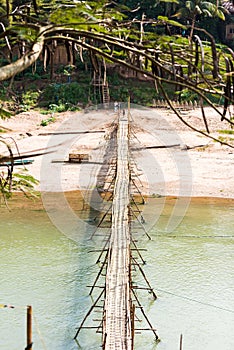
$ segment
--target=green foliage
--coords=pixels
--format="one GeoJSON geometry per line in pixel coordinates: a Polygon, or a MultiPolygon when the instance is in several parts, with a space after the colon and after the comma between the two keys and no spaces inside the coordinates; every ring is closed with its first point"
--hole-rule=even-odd
{"type": "Polygon", "coordinates": [[[9,118],[13,115],[15,110],[14,106],[14,102],[11,99],[8,93],[7,86],[8,88],[8,84],[7,82],[3,82],[0,87],[0,119],[5,119],[9,118]]]}
{"type": "Polygon", "coordinates": [[[22,94],[22,104],[20,106],[20,111],[27,111],[29,110],[37,105],[38,98],[39,96],[39,92],[37,91],[28,90],[28,91],[22,94]]]}
{"type": "Polygon", "coordinates": [[[64,67],[63,70],[63,74],[67,76],[71,76],[72,72],[76,67],[73,65],[68,65],[64,67]]]}
{"type": "Polygon", "coordinates": [[[185,2],[181,2],[180,7],[177,13],[176,14],[177,17],[185,19],[191,19],[198,15],[201,15],[205,17],[217,17],[223,20],[225,20],[224,12],[225,12],[224,8],[219,6],[215,6],[217,5],[211,1],[199,0],[189,0],[185,2]]]}
{"type": "Polygon", "coordinates": [[[116,74],[114,74],[108,77],[110,92],[110,96],[112,101],[120,101],[127,102],[129,95],[132,103],[148,106],[146,105],[152,105],[153,100],[158,98],[158,95],[152,82],[139,81],[139,80],[131,78],[126,79],[122,78],[116,74]]]}
{"type": "Polygon", "coordinates": [[[35,80],[49,79],[49,77],[50,77],[48,72],[46,72],[42,61],[38,60],[34,66],[32,67],[27,68],[23,73],[19,74],[16,78],[16,80],[20,80],[26,78],[32,80],[32,81],[35,80]]]}
{"type": "Polygon", "coordinates": [[[218,130],[219,133],[226,134],[234,135],[234,130],[218,130]]]}
{"type": "Polygon", "coordinates": [[[49,19],[52,23],[61,24],[69,24],[74,27],[78,24],[80,30],[89,30],[90,27],[100,32],[108,32],[104,26],[100,26],[99,23],[101,21],[108,18],[112,21],[114,19],[120,21],[126,16],[123,13],[119,12],[117,7],[113,5],[107,9],[108,2],[105,0],[100,0],[98,1],[93,1],[85,2],[87,1],[81,2],[73,3],[73,5],[62,4],[59,6],[50,14],[49,19]]]}
{"type": "Polygon", "coordinates": [[[13,192],[23,192],[25,196],[29,198],[38,196],[38,193],[34,190],[35,186],[39,184],[39,181],[32,176],[28,174],[27,170],[25,169],[18,173],[14,173],[12,177],[12,180],[7,185],[3,185],[5,181],[4,178],[4,172],[1,173],[0,182],[0,193],[4,198],[6,200],[10,198],[11,198],[13,192]]]}
{"type": "Polygon", "coordinates": [[[192,91],[188,89],[183,89],[183,90],[177,93],[180,97],[181,101],[194,101],[199,99],[197,98],[199,98],[197,94],[192,91]]]}
{"type": "Polygon", "coordinates": [[[63,7],[62,6],[60,7],[50,15],[50,21],[53,23],[76,23],[79,19],[79,23],[83,23],[84,24],[80,26],[80,29],[84,29],[87,30],[88,28],[87,23],[86,25],[87,20],[81,15],[83,14],[84,16],[84,11],[82,11],[77,5],[76,7],[72,6],[72,8],[69,8],[63,7]]]}
{"type": "MultiPolygon", "coordinates": [[[[190,40],[195,18],[199,16],[196,26],[200,26],[200,20],[207,16],[221,16],[221,8],[217,8],[215,1],[195,0],[183,1],[171,0],[153,1],[147,0],[140,3],[136,0],[110,2],[106,0],[94,1],[79,1],[75,2],[51,0],[42,0],[39,7],[37,19],[29,16],[26,10],[28,5],[23,1],[20,12],[15,12],[12,30],[8,32],[10,44],[15,43],[19,39],[19,46],[23,51],[30,52],[34,40],[45,44],[44,60],[34,73],[28,70],[18,75],[20,79],[25,78],[41,80],[44,75],[41,74],[44,65],[48,67],[52,79],[60,79],[61,83],[53,83],[41,89],[43,92],[39,100],[40,105],[49,108],[52,104],[54,111],[58,112],[75,109],[80,105],[85,106],[87,103],[101,101],[101,89],[95,88],[88,81],[83,84],[77,78],[77,56],[85,67],[87,76],[93,75],[93,69],[104,76],[103,56],[107,62],[127,63],[133,68],[142,69],[146,75],[150,72],[158,76],[159,80],[158,85],[162,84],[172,96],[178,87],[178,73],[176,69],[181,68],[182,85],[187,87],[181,94],[181,99],[198,99],[199,91],[211,91],[210,96],[217,95],[219,99],[227,82],[226,67],[226,62],[219,53],[215,56],[214,50],[204,48],[205,56],[204,74],[199,69],[203,68],[201,61],[201,50],[196,52],[192,41],[182,37],[182,31],[185,27],[181,23],[190,24],[190,40]],[[66,53],[63,52],[60,58],[75,62],[76,70],[71,65],[62,67],[63,77],[56,75],[56,64],[59,60],[56,50],[66,39],[69,43],[66,53]],[[167,30],[167,35],[156,35],[157,30],[167,30]],[[219,66],[214,75],[215,59],[219,66]],[[218,75],[222,80],[221,84],[217,79],[218,75]],[[181,15],[180,21],[174,20],[181,15]],[[73,82],[73,77],[78,80],[73,82]],[[212,85],[217,90],[212,90],[212,85]],[[127,21],[121,21],[124,17],[127,21]],[[128,20],[134,17],[134,21],[128,20]],[[64,83],[65,78],[68,82],[64,83]]],[[[129,94],[133,102],[143,104],[149,104],[159,97],[153,85],[135,82],[135,86],[129,79],[127,84],[122,81],[116,84],[109,83],[111,100],[125,100],[129,94]]],[[[21,112],[36,106],[38,98],[28,91],[22,97],[21,112]]],[[[36,6],[32,6],[30,15],[35,16],[37,12],[36,6]]],[[[13,1],[12,10],[14,11],[17,5],[13,1]]],[[[7,46],[3,37],[0,44],[7,46]]],[[[43,124],[49,123],[46,119],[43,124]]]]}
{"type": "Polygon", "coordinates": [[[17,36],[17,40],[23,40],[28,42],[32,42],[36,39],[37,33],[37,31],[32,28],[26,27],[28,26],[14,25],[13,30],[13,31],[17,36]]]}
{"type": "Polygon", "coordinates": [[[7,89],[8,83],[6,82],[2,82],[0,86],[0,100],[2,100],[6,101],[7,99],[7,89]]]}
{"type": "MultiPolygon", "coordinates": [[[[210,101],[216,105],[223,105],[224,100],[223,96],[218,96],[214,94],[207,94],[209,93],[205,94],[210,101]]],[[[205,104],[206,106],[206,103],[205,104]]]]}
{"type": "Polygon", "coordinates": [[[25,170],[20,173],[14,173],[13,177],[12,186],[12,191],[20,191],[24,192],[24,194],[28,196],[29,194],[31,195],[35,195],[34,187],[39,184],[39,181],[32,176],[28,174],[27,170],[25,170]]]}
{"type": "Polygon", "coordinates": [[[43,74],[42,76],[40,72],[31,73],[33,72],[27,72],[24,74],[24,78],[27,78],[33,80],[38,80],[45,79],[49,78],[49,75],[47,74],[43,74]]]}
{"type": "Polygon", "coordinates": [[[12,113],[7,110],[0,105],[0,117],[1,119],[5,119],[11,117],[12,113]]]}
{"type": "Polygon", "coordinates": [[[230,145],[234,145],[234,139],[231,137],[218,136],[218,138],[217,139],[221,142],[229,143],[230,145]]]}
{"type": "Polygon", "coordinates": [[[46,119],[43,119],[40,124],[42,126],[46,126],[51,123],[55,122],[55,117],[53,116],[50,117],[46,119]]]}
{"type": "Polygon", "coordinates": [[[61,111],[61,107],[63,105],[62,111],[67,110],[74,110],[74,108],[79,108],[79,104],[87,104],[89,100],[89,87],[80,84],[76,82],[67,83],[63,84],[53,83],[47,86],[44,90],[41,97],[47,107],[48,107],[52,104],[60,107],[56,107],[56,111],[61,111]]]}
{"type": "Polygon", "coordinates": [[[176,21],[168,19],[168,17],[164,16],[158,16],[158,20],[162,22],[164,24],[173,25],[171,26],[179,27],[183,29],[187,28],[182,24],[176,21]]]}

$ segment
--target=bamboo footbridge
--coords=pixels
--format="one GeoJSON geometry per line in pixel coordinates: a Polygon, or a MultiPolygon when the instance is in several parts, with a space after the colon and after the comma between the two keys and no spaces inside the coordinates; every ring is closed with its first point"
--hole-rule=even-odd
{"type": "Polygon", "coordinates": [[[142,217],[141,212],[134,198],[131,193],[132,175],[132,171],[129,142],[130,138],[130,112],[120,115],[119,109],[117,113],[118,121],[115,132],[116,144],[116,158],[113,179],[111,182],[112,187],[111,206],[100,222],[106,218],[107,214],[111,215],[111,224],[109,236],[99,256],[98,260],[99,264],[104,255],[104,260],[90,292],[91,295],[95,287],[101,288],[97,284],[104,272],[105,278],[104,285],[101,292],[83,320],[76,333],[75,340],[83,328],[96,328],[98,332],[102,333],[102,349],[107,350],[134,350],[134,333],[145,330],[142,328],[136,328],[136,322],[140,320],[136,315],[136,307],[140,310],[147,324],[146,330],[151,330],[154,334],[156,340],[158,340],[157,334],[145,313],[136,292],[137,287],[132,281],[132,269],[140,271],[146,284],[145,288],[139,287],[139,289],[145,289],[152,294],[154,299],[157,298],[146,277],[141,265],[133,255],[133,252],[138,255],[142,263],[145,263],[133,237],[131,231],[131,218],[134,217],[138,220],[136,212],[142,217]],[[102,302],[102,318],[98,327],[89,327],[85,326],[86,321],[94,309],[100,307],[99,302],[102,302]]]}

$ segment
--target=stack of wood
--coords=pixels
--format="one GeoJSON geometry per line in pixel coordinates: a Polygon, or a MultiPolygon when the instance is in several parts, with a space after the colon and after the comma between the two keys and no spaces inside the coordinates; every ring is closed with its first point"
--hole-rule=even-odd
{"type": "Polygon", "coordinates": [[[84,153],[70,153],[69,156],[69,162],[72,163],[80,163],[89,161],[89,155],[84,153]]]}

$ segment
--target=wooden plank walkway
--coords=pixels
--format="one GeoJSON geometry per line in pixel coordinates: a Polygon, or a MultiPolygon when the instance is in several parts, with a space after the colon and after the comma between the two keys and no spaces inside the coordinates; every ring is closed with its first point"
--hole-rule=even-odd
{"type": "Polygon", "coordinates": [[[129,350],[133,349],[133,343],[131,315],[130,272],[130,244],[129,213],[130,194],[129,191],[130,173],[129,168],[129,130],[128,117],[122,116],[119,121],[117,136],[117,174],[114,189],[112,212],[112,221],[111,232],[107,265],[106,284],[106,292],[104,306],[103,333],[103,348],[106,350],[129,350]]]}
{"type": "MultiPolygon", "coordinates": [[[[107,350],[134,350],[134,331],[147,331],[151,330],[155,336],[155,340],[158,341],[158,336],[150,321],[145,313],[135,290],[136,286],[133,289],[131,277],[131,264],[141,274],[145,283],[145,287],[139,287],[151,293],[155,301],[157,297],[150,285],[143,270],[137,260],[138,257],[143,265],[145,262],[135,242],[132,238],[131,225],[130,221],[133,213],[136,219],[139,220],[135,212],[142,214],[132,196],[132,186],[137,189],[137,194],[141,196],[144,204],[144,199],[141,195],[136,183],[133,179],[132,161],[129,154],[130,132],[130,111],[125,117],[125,111],[120,117],[120,109],[116,110],[118,118],[118,124],[113,135],[114,138],[109,145],[113,151],[114,146],[114,168],[113,177],[108,188],[111,193],[110,200],[112,204],[101,218],[97,228],[100,228],[107,215],[111,214],[111,227],[108,231],[105,243],[103,249],[99,250],[100,254],[97,261],[101,266],[89,293],[91,296],[95,288],[101,288],[102,290],[87,313],[77,330],[74,339],[76,340],[82,328],[87,329],[96,329],[96,333],[102,333],[102,349],[107,350]],[[84,325],[94,309],[98,308],[99,313],[102,306],[103,310],[102,320],[94,318],[94,322],[101,322],[96,326],[84,325]],[[139,328],[135,328],[135,321],[141,320],[137,314],[137,310],[142,313],[145,323],[139,328]],[[134,255],[132,253],[131,245],[133,245],[134,255]]],[[[140,220],[141,227],[148,238],[150,238],[143,225],[140,220]]]]}

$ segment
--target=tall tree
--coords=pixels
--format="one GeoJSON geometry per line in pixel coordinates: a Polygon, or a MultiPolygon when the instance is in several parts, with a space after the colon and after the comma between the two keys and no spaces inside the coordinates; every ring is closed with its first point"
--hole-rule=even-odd
{"type": "Polygon", "coordinates": [[[193,36],[194,32],[194,30],[198,17],[217,17],[223,20],[225,20],[225,13],[228,13],[227,12],[224,7],[219,5],[218,0],[215,4],[211,1],[203,0],[183,0],[180,2],[180,6],[178,10],[174,16],[188,22],[188,25],[189,23],[191,27],[190,34],[190,40],[193,36]]]}
{"type": "MultiPolygon", "coordinates": [[[[212,42],[212,55],[207,57],[206,67],[207,75],[201,68],[202,50],[199,51],[199,46],[191,52],[188,40],[184,38],[159,36],[152,31],[145,31],[146,26],[154,28],[161,25],[175,26],[185,28],[181,24],[171,20],[165,16],[161,16],[155,19],[145,17],[133,20],[128,17],[126,11],[114,3],[109,2],[105,0],[76,2],[72,3],[41,0],[41,5],[36,7],[26,4],[19,7],[13,7],[9,17],[14,19],[11,26],[3,29],[0,35],[0,45],[6,47],[6,37],[11,45],[24,41],[25,51],[16,61],[6,64],[2,61],[0,69],[0,81],[6,80],[21,72],[34,63],[42,52],[44,46],[54,40],[58,40],[71,43],[76,46],[78,52],[88,51],[95,65],[101,58],[125,67],[129,70],[134,70],[149,77],[155,81],[163,96],[167,99],[170,106],[184,123],[190,126],[172,105],[164,88],[165,83],[175,86],[179,91],[186,89],[190,91],[215,109],[223,119],[233,124],[226,116],[227,107],[233,100],[230,72],[234,55],[226,53],[220,49],[217,57],[214,38],[207,36],[212,42]],[[222,114],[211,101],[210,96],[225,99],[224,110],[222,114]],[[188,75],[187,65],[191,66],[192,76],[188,75]],[[215,65],[215,75],[212,71],[215,65]],[[193,61],[191,55],[195,56],[193,61]]],[[[211,3],[206,4],[201,0],[195,0],[197,5],[194,7],[195,2],[188,1],[192,21],[197,17],[198,11],[196,6],[200,5],[203,10],[211,3]]],[[[208,134],[200,130],[201,134],[208,134]]],[[[204,34],[209,35],[204,30],[204,34]]],[[[196,126],[191,127],[196,130],[196,126]]]]}

